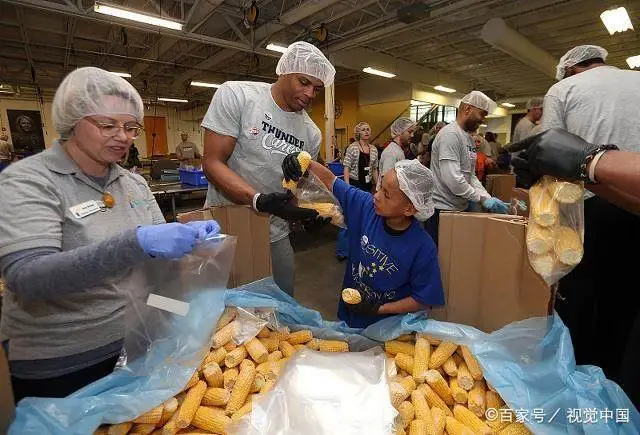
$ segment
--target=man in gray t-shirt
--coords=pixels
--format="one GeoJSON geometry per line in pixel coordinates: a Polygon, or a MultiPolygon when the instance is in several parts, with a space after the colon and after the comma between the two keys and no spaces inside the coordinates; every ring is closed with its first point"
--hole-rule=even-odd
{"type": "Polygon", "coordinates": [[[543,98],[532,98],[527,101],[526,105],[527,113],[516,125],[511,142],[514,143],[524,139],[533,134],[537,124],[541,120],[543,113],[543,98]]]}
{"type": "Polygon", "coordinates": [[[305,150],[315,159],[320,150],[321,132],[305,111],[319,92],[333,83],[335,69],[318,48],[305,42],[297,42],[290,45],[279,61],[276,70],[279,77],[275,84],[252,82],[226,82],[216,92],[202,123],[205,129],[203,169],[210,183],[206,203],[211,206],[237,203],[251,205],[258,211],[271,214],[270,238],[273,276],[277,284],[289,294],[293,294],[294,278],[293,251],[288,237],[289,227],[288,220],[303,220],[314,219],[319,215],[313,210],[299,208],[290,203],[291,196],[282,186],[283,175],[281,165],[285,156],[293,152],[305,150]]]}
{"type": "Polygon", "coordinates": [[[409,146],[410,140],[415,132],[416,126],[415,122],[409,118],[402,117],[395,120],[391,125],[390,129],[392,140],[385,148],[381,154],[379,167],[378,188],[381,184],[382,178],[387,171],[394,168],[396,162],[406,159],[404,149],[409,146]]]}

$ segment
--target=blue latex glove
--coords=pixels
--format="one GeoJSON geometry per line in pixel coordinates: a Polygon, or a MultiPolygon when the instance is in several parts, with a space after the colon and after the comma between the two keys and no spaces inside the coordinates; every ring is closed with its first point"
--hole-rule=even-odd
{"type": "Polygon", "coordinates": [[[186,223],[186,225],[197,229],[199,233],[198,238],[201,241],[207,240],[219,234],[220,232],[220,227],[218,223],[214,220],[209,220],[205,221],[194,221],[186,223]]]}
{"type": "Polygon", "coordinates": [[[494,213],[507,214],[509,210],[509,204],[500,200],[500,199],[494,197],[490,197],[492,198],[485,199],[482,204],[487,209],[491,212],[494,213]]]}
{"type": "Polygon", "coordinates": [[[145,253],[153,257],[169,259],[177,259],[192,251],[195,245],[199,235],[199,229],[180,223],[167,223],[166,224],[139,226],[136,231],[138,242],[145,253]]]}

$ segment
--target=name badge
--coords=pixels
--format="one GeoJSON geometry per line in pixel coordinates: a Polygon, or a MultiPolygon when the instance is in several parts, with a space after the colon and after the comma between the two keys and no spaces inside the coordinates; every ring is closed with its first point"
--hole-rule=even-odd
{"type": "Polygon", "coordinates": [[[70,207],[69,210],[75,218],[80,219],[100,211],[106,209],[105,204],[101,201],[96,200],[92,200],[70,207]]]}

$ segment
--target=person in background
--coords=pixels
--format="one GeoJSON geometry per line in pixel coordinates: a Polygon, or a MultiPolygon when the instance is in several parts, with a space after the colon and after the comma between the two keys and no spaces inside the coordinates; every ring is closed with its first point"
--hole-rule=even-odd
{"type": "MultiPolygon", "coordinates": [[[[614,202],[611,196],[616,189],[611,187],[606,199],[595,189],[596,196],[587,191],[584,203],[584,255],[582,261],[559,283],[559,295],[555,308],[570,331],[577,364],[592,364],[601,367],[608,378],[621,383],[620,372],[621,358],[629,338],[629,333],[637,313],[640,300],[633,284],[637,279],[637,257],[632,254],[640,244],[640,217],[620,207],[627,201],[632,203],[635,199],[621,192],[614,202]],[[604,339],[608,342],[606,350],[592,344],[604,339]]],[[[640,96],[640,72],[620,69],[605,64],[608,53],[604,48],[593,45],[582,45],[569,50],[560,60],[557,67],[557,82],[548,91],[544,100],[543,130],[559,128],[571,133],[596,146],[615,144],[623,151],[640,152],[640,118],[635,112],[640,96]]]]}
{"type": "Polygon", "coordinates": [[[526,106],[527,112],[525,116],[519,120],[513,132],[512,143],[517,142],[531,135],[533,130],[541,119],[543,114],[543,98],[532,98],[527,101],[526,106]]]}
{"type": "Polygon", "coordinates": [[[11,162],[13,158],[13,147],[9,141],[8,143],[8,136],[5,131],[0,134],[0,172],[6,168],[11,162]]]}
{"type": "Polygon", "coordinates": [[[340,161],[342,158],[341,152],[339,148],[335,147],[334,150],[334,155],[333,157],[336,162],[340,161]]]}
{"type": "MultiPolygon", "coordinates": [[[[349,256],[342,288],[354,288],[360,293],[361,302],[357,304],[347,304],[340,300],[338,310],[338,317],[352,327],[365,327],[385,317],[396,314],[421,311],[432,305],[444,305],[444,297],[435,245],[418,221],[425,221],[434,211],[432,196],[434,180],[432,172],[416,160],[400,160],[383,177],[381,187],[374,196],[352,186],[337,178],[326,168],[313,161],[307,169],[321,180],[333,193],[341,205],[350,234],[349,256]]],[[[298,180],[303,174],[295,153],[286,157],[283,163],[283,172],[286,179],[298,180]]]]}
{"type": "Polygon", "coordinates": [[[476,157],[476,147],[471,136],[483,121],[487,115],[496,109],[496,103],[483,93],[479,91],[473,91],[462,98],[457,115],[456,121],[449,124],[439,132],[433,144],[431,167],[435,176],[434,200],[435,206],[435,213],[427,223],[427,230],[435,242],[438,243],[439,214],[441,210],[454,211],[464,211],[469,208],[470,202],[479,203],[493,213],[508,213],[508,204],[495,197],[491,197],[479,181],[475,173],[476,157]]]}
{"type": "Polygon", "coordinates": [[[139,168],[142,166],[139,157],[139,151],[133,142],[132,142],[131,146],[126,155],[124,167],[129,169],[134,168],[139,168]]]}
{"type": "MultiPolygon", "coordinates": [[[[426,148],[421,161],[425,166],[430,167],[433,142],[439,131],[447,125],[444,121],[438,121],[430,130],[426,137],[427,143],[426,148]]],[[[425,142],[425,136],[423,133],[422,141],[425,142]]]]}
{"type": "Polygon", "coordinates": [[[494,160],[481,151],[481,149],[483,142],[483,138],[477,134],[472,136],[474,141],[474,144],[476,148],[476,163],[475,167],[476,175],[479,181],[484,185],[486,178],[487,170],[495,167],[496,165],[494,160]]]}
{"type": "Polygon", "coordinates": [[[144,109],[141,97],[129,82],[109,72],[93,67],[75,69],[62,81],[55,94],[52,106],[52,122],[60,137],[49,149],[13,164],[0,174],[2,197],[0,206],[0,270],[7,283],[0,323],[0,340],[8,356],[14,395],[17,401],[25,397],[63,397],[110,373],[119,357],[125,334],[125,311],[131,297],[145,298],[146,279],[143,271],[132,266],[151,264],[155,258],[177,259],[192,251],[197,241],[218,232],[219,226],[213,221],[186,224],[172,223],[167,224],[145,180],[117,165],[142,129],[144,109]]]}
{"type": "Polygon", "coordinates": [[[181,132],[181,141],[176,147],[176,156],[178,160],[182,163],[186,163],[195,159],[200,159],[202,156],[196,144],[188,140],[190,136],[185,132],[181,132]]]}
{"type": "Polygon", "coordinates": [[[493,159],[497,159],[499,155],[502,148],[502,144],[497,141],[498,134],[491,132],[486,132],[484,138],[488,143],[490,147],[491,153],[487,155],[493,159]]]}
{"type": "Polygon", "coordinates": [[[270,242],[273,278],[280,288],[292,296],[294,288],[294,261],[293,250],[289,238],[289,221],[314,221],[318,216],[318,211],[296,207],[292,202],[293,194],[283,189],[281,164],[285,156],[296,151],[307,151],[315,160],[318,156],[321,140],[321,132],[305,111],[324,87],[332,85],[336,70],[318,48],[305,42],[295,42],[289,46],[278,62],[276,69],[278,79],[275,84],[243,81],[226,82],[216,91],[201,126],[205,129],[204,145],[204,171],[210,183],[206,201],[207,206],[225,205],[233,203],[251,205],[257,211],[271,214],[270,242]]]}
{"type": "Polygon", "coordinates": [[[415,122],[409,118],[405,117],[400,117],[393,122],[390,129],[392,139],[384,149],[380,157],[379,170],[378,186],[380,186],[383,177],[385,173],[393,168],[398,161],[406,159],[405,154],[405,150],[408,146],[416,127],[415,122]]]}

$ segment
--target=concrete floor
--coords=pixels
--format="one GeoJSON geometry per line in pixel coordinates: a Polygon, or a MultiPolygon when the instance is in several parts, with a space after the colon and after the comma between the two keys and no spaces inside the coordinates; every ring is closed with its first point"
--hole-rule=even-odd
{"type": "Polygon", "coordinates": [[[340,295],[346,262],[339,262],[336,257],[337,228],[331,225],[327,225],[310,233],[301,231],[292,232],[291,240],[295,253],[296,276],[294,297],[304,306],[319,311],[325,320],[337,320],[337,306],[340,295]]]}

